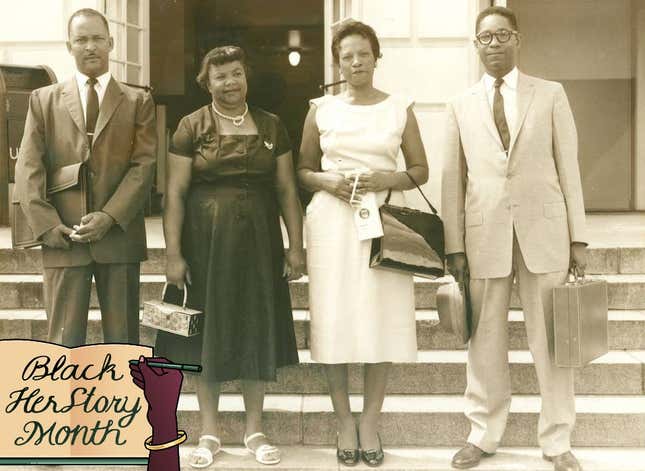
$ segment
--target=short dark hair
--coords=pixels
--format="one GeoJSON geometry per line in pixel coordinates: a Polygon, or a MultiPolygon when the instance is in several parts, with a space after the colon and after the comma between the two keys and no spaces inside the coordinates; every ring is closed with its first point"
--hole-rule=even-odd
{"type": "Polygon", "coordinates": [[[358,35],[368,40],[370,44],[374,58],[378,59],[382,57],[380,50],[380,45],[376,33],[372,27],[364,23],[357,21],[348,21],[348,22],[341,24],[338,29],[334,32],[331,46],[333,59],[337,65],[339,62],[339,57],[340,43],[345,37],[353,35],[358,35]]]}
{"type": "Polygon", "coordinates": [[[200,70],[196,78],[196,81],[202,89],[208,91],[208,77],[210,65],[220,65],[237,61],[241,63],[244,68],[245,72],[248,78],[249,70],[245,52],[241,47],[230,45],[213,48],[207,53],[202,60],[200,70]]]}
{"type": "Polygon", "coordinates": [[[71,24],[74,18],[81,16],[92,16],[99,17],[102,21],[104,25],[109,37],[109,25],[107,20],[103,14],[96,10],[89,8],[85,8],[75,11],[69,18],[67,27],[68,31],[68,40],[71,35],[71,24]]]}
{"type": "Polygon", "coordinates": [[[515,13],[510,9],[505,7],[499,6],[492,6],[486,8],[479,13],[476,19],[476,31],[480,30],[478,29],[481,22],[485,17],[493,15],[499,15],[505,17],[510,22],[511,26],[515,31],[519,31],[517,19],[515,13]]]}

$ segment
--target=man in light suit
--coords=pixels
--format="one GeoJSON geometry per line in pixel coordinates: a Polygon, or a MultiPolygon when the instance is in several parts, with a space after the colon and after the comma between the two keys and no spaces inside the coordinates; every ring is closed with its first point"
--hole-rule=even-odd
{"type": "Polygon", "coordinates": [[[470,281],[474,331],[469,346],[465,413],[472,426],[466,445],[453,457],[452,466],[461,469],[476,466],[482,457],[492,455],[499,445],[505,428],[511,401],[509,372],[507,319],[513,280],[517,282],[523,309],[529,345],[535,364],[542,400],[537,437],[545,459],[552,461],[556,471],[577,471],[581,468],[570,450],[570,437],[575,421],[573,370],[554,366],[552,288],[566,282],[568,270],[574,267],[583,272],[585,264],[585,216],[577,156],[577,136],[573,117],[563,88],[560,84],[521,74],[515,67],[521,40],[514,12],[504,7],[489,7],[477,17],[475,45],[486,71],[482,80],[448,105],[447,135],[443,173],[442,202],[449,270],[458,281],[470,281]]]}
{"type": "Polygon", "coordinates": [[[156,138],[153,101],[148,94],[117,82],[109,73],[109,54],[113,47],[106,19],[94,9],[81,9],[69,18],[67,48],[75,60],[77,71],[72,80],[35,90],[32,94],[16,169],[16,191],[30,227],[43,244],[44,298],[49,327],[48,341],[70,346],[85,344],[91,284],[94,276],[101,310],[104,341],[138,343],[139,283],[140,262],[147,256],[143,207],[151,188],[155,160],[156,138]],[[47,195],[46,186],[62,171],[82,162],[87,179],[87,198],[81,198],[80,191],[71,203],[77,208],[87,207],[87,213],[72,222],[65,216],[69,211],[69,200],[65,207],[47,195]]]}

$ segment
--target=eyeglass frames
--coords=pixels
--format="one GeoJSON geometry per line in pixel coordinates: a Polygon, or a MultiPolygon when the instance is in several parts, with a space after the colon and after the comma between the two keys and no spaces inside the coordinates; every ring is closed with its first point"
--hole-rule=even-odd
{"type": "Polygon", "coordinates": [[[499,43],[505,43],[509,41],[513,35],[517,35],[519,33],[514,30],[500,29],[494,32],[486,31],[481,32],[475,36],[478,43],[484,46],[491,44],[494,36],[499,43]]]}

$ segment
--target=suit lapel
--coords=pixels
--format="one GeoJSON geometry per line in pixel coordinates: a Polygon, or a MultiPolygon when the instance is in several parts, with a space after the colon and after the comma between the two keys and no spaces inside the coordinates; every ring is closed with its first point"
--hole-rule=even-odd
{"type": "Polygon", "coordinates": [[[483,81],[481,81],[478,86],[475,94],[479,103],[479,109],[481,120],[501,148],[503,147],[499,133],[494,122],[491,108],[483,81]]]}
{"type": "Polygon", "coordinates": [[[93,139],[95,143],[97,139],[106,126],[115,111],[123,99],[123,93],[116,81],[112,77],[108,83],[106,91],[99,109],[99,114],[96,125],[95,132],[93,139]]]}
{"type": "Polygon", "coordinates": [[[509,148],[509,155],[510,155],[526,117],[528,109],[534,95],[534,84],[530,81],[526,75],[520,73],[518,80],[517,103],[517,121],[513,129],[511,136],[509,148]]]}
{"type": "Polygon", "coordinates": [[[62,92],[63,100],[72,118],[72,119],[84,136],[86,136],[85,123],[78,87],[76,80],[74,78],[64,83],[62,92]]]}

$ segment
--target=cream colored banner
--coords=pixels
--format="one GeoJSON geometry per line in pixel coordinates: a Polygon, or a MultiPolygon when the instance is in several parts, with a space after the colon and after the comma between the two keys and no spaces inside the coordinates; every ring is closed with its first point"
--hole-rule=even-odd
{"type": "Polygon", "coordinates": [[[122,344],[101,344],[70,348],[48,343],[28,340],[0,340],[0,422],[2,429],[0,436],[0,458],[54,457],[58,458],[77,457],[90,458],[147,457],[148,453],[143,444],[145,439],[152,433],[146,418],[147,404],[142,391],[132,382],[129,372],[128,360],[153,355],[150,347],[122,344]]]}

